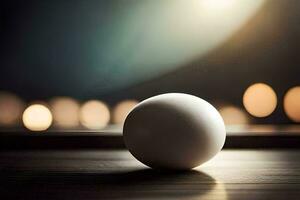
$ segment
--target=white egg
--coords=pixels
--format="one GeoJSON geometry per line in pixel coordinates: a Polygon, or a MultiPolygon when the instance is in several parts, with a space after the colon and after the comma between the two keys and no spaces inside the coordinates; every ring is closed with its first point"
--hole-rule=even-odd
{"type": "Polygon", "coordinates": [[[124,141],[126,146],[133,156],[141,162],[150,167],[155,168],[182,170],[191,169],[198,166],[207,161],[217,154],[222,148],[224,144],[226,136],[225,126],[222,118],[216,109],[210,104],[204,100],[195,96],[181,93],[170,93],[152,97],[141,102],[130,112],[125,121],[123,131],[124,141]]]}

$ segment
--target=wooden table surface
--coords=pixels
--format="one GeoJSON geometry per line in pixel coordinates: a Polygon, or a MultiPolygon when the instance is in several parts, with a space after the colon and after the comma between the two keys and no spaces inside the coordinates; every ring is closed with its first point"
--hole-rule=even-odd
{"type": "Polygon", "coordinates": [[[85,200],[94,199],[185,199],[198,199],[229,200],[233,199],[241,200],[272,199],[270,200],[284,199],[288,200],[295,199],[300,199],[300,150],[224,150],[210,161],[192,171],[186,172],[165,172],[152,170],[139,163],[126,150],[81,150],[47,151],[10,151],[0,152],[0,199],[6,200],[11,199],[81,199],[85,200]]]}

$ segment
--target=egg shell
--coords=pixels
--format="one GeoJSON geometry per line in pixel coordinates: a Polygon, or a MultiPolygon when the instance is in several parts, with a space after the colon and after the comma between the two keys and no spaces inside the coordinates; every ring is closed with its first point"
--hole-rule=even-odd
{"type": "Polygon", "coordinates": [[[163,169],[184,170],[191,169],[198,166],[207,161],[217,154],[222,148],[224,144],[226,136],[225,126],[222,118],[218,111],[210,104],[206,101],[193,95],[178,93],[169,93],[152,97],[141,102],[130,112],[125,121],[123,129],[123,136],[125,145],[134,157],[149,167],[163,169]]]}

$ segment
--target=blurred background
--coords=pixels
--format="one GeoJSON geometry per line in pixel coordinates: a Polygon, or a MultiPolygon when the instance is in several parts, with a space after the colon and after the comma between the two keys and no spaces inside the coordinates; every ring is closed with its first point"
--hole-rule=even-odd
{"type": "Polygon", "coordinates": [[[300,0],[163,0],[159,1],[147,0],[71,0],[2,0],[0,6],[0,130],[29,130],[34,131],[55,130],[120,130],[127,114],[137,103],[147,98],[161,93],[180,92],[196,95],[208,101],[218,109],[223,117],[228,129],[233,130],[237,127],[259,127],[272,131],[275,126],[284,126],[292,129],[299,126],[300,120],[300,0]]]}

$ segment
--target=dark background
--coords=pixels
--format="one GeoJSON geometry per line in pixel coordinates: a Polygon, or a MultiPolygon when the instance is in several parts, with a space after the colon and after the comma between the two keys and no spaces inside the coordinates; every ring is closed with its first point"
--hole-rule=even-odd
{"type": "MultiPolygon", "coordinates": [[[[269,0],[250,21],[221,46],[205,56],[184,65],[176,70],[149,80],[143,80],[133,84],[124,85],[120,87],[109,87],[112,81],[118,81],[109,79],[98,80],[91,66],[95,65],[95,43],[94,39],[97,34],[104,39],[110,34],[105,28],[109,25],[111,19],[126,6],[126,1],[105,1],[87,0],[83,1],[51,0],[1,0],[0,15],[0,90],[10,91],[17,94],[27,101],[50,98],[54,96],[70,96],[82,100],[93,98],[99,98],[111,104],[126,98],[131,98],[140,100],[157,94],[169,92],[182,92],[194,94],[212,102],[228,103],[242,106],[242,95],[246,88],[253,83],[262,82],[271,85],[278,95],[278,107],[271,116],[261,119],[255,119],[257,123],[292,123],[283,113],[282,102],[283,96],[290,87],[300,85],[300,0],[269,0]],[[95,26],[103,25],[103,31],[97,32],[95,26]]],[[[122,79],[122,72],[117,75],[122,79]]]]}

